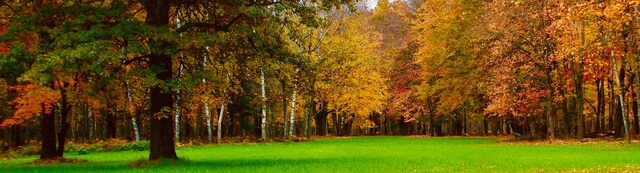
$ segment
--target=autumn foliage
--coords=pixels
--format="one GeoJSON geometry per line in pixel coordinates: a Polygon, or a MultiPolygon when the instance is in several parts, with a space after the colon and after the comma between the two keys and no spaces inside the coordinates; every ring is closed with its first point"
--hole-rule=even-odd
{"type": "Polygon", "coordinates": [[[15,110],[14,114],[11,118],[4,120],[0,126],[5,127],[15,125],[26,125],[25,123],[30,120],[44,112],[47,113],[54,111],[53,106],[57,104],[61,97],[59,92],[57,92],[52,89],[51,88],[33,84],[26,84],[28,85],[16,86],[10,86],[5,89],[13,90],[18,93],[16,98],[9,103],[10,104],[15,105],[15,110]]]}

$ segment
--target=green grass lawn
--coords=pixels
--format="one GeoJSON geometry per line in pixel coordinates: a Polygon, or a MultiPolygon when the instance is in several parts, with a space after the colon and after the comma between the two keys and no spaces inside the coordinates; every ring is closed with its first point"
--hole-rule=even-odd
{"type": "Polygon", "coordinates": [[[177,150],[179,157],[188,159],[190,161],[142,168],[131,168],[131,162],[148,156],[148,151],[137,151],[94,153],[83,155],[65,154],[69,158],[87,159],[88,163],[42,165],[25,165],[37,158],[34,157],[0,162],[0,172],[171,172],[361,172],[365,173],[372,172],[492,172],[585,171],[592,172],[615,171],[640,171],[640,148],[639,144],[625,145],[516,145],[498,143],[494,140],[469,138],[417,138],[395,137],[355,137],[353,138],[318,140],[312,142],[263,144],[236,144],[217,146],[191,147],[182,147],[177,150]]]}

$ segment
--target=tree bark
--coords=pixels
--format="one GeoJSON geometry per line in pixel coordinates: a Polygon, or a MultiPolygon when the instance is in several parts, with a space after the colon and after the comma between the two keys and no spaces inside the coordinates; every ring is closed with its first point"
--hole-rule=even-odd
{"type": "Polygon", "coordinates": [[[547,69],[547,88],[549,92],[547,96],[547,108],[546,112],[547,124],[547,136],[549,140],[553,140],[555,137],[554,120],[554,116],[553,114],[555,110],[554,101],[554,96],[555,90],[552,84],[553,77],[551,74],[551,69],[547,69]]]}
{"type": "MultiPolygon", "coordinates": [[[[625,136],[625,141],[630,144],[630,138],[628,124],[627,118],[625,114],[624,103],[624,98],[623,100],[624,95],[624,91],[622,86],[620,77],[618,73],[616,62],[614,54],[614,52],[612,49],[611,53],[612,57],[611,55],[613,65],[613,69],[616,80],[617,86],[620,91],[619,98],[620,103],[621,107],[621,112],[625,136]]],[[[622,68],[624,68],[624,59],[623,61],[622,68]]]]}
{"type": "Polygon", "coordinates": [[[58,134],[58,150],[57,152],[59,157],[63,157],[64,153],[64,147],[66,140],[67,132],[70,125],[67,121],[68,114],[70,111],[70,106],[67,99],[66,90],[69,85],[69,83],[65,82],[61,82],[63,83],[61,87],[60,85],[61,103],[61,110],[60,125],[61,123],[60,131],[58,134]]]}
{"type": "Polygon", "coordinates": [[[90,105],[88,108],[89,125],[90,126],[89,131],[89,143],[91,143],[93,142],[93,138],[95,129],[95,119],[92,111],[90,105]]]}
{"type": "Polygon", "coordinates": [[[319,113],[313,118],[315,118],[316,128],[316,135],[321,136],[325,136],[327,133],[327,116],[328,114],[326,105],[327,103],[326,101],[322,101],[319,109],[319,113]]]}
{"type": "MultiPolygon", "coordinates": [[[[134,131],[135,139],[136,142],[140,141],[140,135],[137,123],[136,115],[132,113],[131,118],[132,126],[134,131]]],[[[133,107],[133,99],[131,93],[131,89],[128,81],[125,80],[125,85],[127,92],[128,103],[127,103],[129,107],[133,107]]]]}
{"type": "MultiPolygon", "coordinates": [[[[181,83],[180,83],[179,83],[177,87],[176,93],[175,112],[175,141],[179,143],[180,141],[180,119],[181,113],[180,109],[181,109],[180,105],[182,100],[181,99],[181,83]]],[[[179,63],[178,77],[179,81],[181,82],[182,78],[183,68],[182,56],[181,59],[179,63]]],[[[179,10],[177,10],[176,21],[177,25],[177,29],[181,27],[181,22],[180,20],[181,14],[179,10]]],[[[178,35],[182,36],[182,32],[178,35]]]]}
{"type": "Polygon", "coordinates": [[[263,70],[261,67],[260,71],[261,75],[261,93],[262,101],[261,99],[262,104],[261,117],[261,136],[263,141],[266,141],[267,139],[267,130],[266,126],[267,122],[266,101],[267,99],[266,94],[265,75],[263,70]]]}
{"type": "Polygon", "coordinates": [[[116,126],[117,122],[116,121],[117,111],[110,112],[103,109],[102,112],[105,112],[106,116],[106,129],[107,137],[110,138],[116,138],[116,133],[117,131],[116,126]]]}
{"type": "MultiPolygon", "coordinates": [[[[175,149],[174,139],[173,120],[171,116],[171,106],[173,106],[173,101],[172,94],[170,89],[163,89],[164,87],[160,85],[156,85],[151,88],[151,103],[150,107],[151,111],[150,126],[150,153],[149,160],[155,160],[163,158],[172,159],[178,159],[175,149]]],[[[169,82],[172,78],[172,57],[161,52],[162,49],[170,49],[173,47],[163,40],[150,40],[148,44],[157,47],[151,47],[151,53],[149,56],[149,68],[154,69],[160,69],[156,76],[160,81],[169,82]]],[[[150,26],[157,27],[166,27],[169,22],[169,18],[170,0],[145,0],[144,7],[147,13],[145,23],[150,26]]]]}
{"type": "MultiPolygon", "coordinates": [[[[209,105],[209,100],[207,96],[207,99],[204,100],[204,111],[206,120],[207,130],[207,140],[209,144],[213,142],[212,141],[213,134],[212,130],[211,113],[209,105]]],[[[206,47],[206,51],[204,55],[203,64],[203,69],[206,73],[208,60],[208,55],[209,47],[206,47]]],[[[203,76],[202,81],[205,85],[207,83],[205,78],[203,76]]]]}
{"type": "MultiPolygon", "coordinates": [[[[179,144],[180,138],[180,125],[181,109],[180,104],[181,106],[181,84],[178,84],[176,92],[175,112],[175,139],[179,144]]],[[[183,69],[183,64],[181,60],[179,67],[178,78],[181,80],[183,69]]]]}
{"type": "Polygon", "coordinates": [[[222,134],[222,122],[224,114],[225,108],[225,103],[222,103],[221,106],[218,118],[218,122],[217,127],[218,127],[217,132],[217,144],[220,144],[222,139],[221,140],[222,134]]]}
{"type": "Polygon", "coordinates": [[[289,135],[291,139],[293,139],[295,130],[295,126],[294,122],[295,118],[295,113],[296,99],[296,95],[297,85],[298,84],[294,83],[292,97],[291,106],[291,110],[289,126],[289,135]]]}
{"type": "MultiPolygon", "coordinates": [[[[53,110],[45,111],[45,105],[43,104],[41,105],[42,109],[41,125],[42,145],[40,159],[47,159],[59,157],[56,150],[56,137],[55,118],[55,114],[53,110]]],[[[53,107],[53,105],[50,106],[53,107]]]]}

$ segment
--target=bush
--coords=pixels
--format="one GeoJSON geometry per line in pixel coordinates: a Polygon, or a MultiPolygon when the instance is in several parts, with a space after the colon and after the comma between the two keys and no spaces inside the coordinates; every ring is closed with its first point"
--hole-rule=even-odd
{"type": "Polygon", "coordinates": [[[83,149],[85,149],[89,152],[98,152],[103,151],[98,145],[94,144],[86,148],[83,149]]]}
{"type": "Polygon", "coordinates": [[[85,148],[81,148],[77,150],[77,154],[80,155],[85,155],[89,153],[89,151],[85,148]]]}
{"type": "Polygon", "coordinates": [[[142,151],[150,149],[150,141],[129,142],[125,140],[117,139],[111,139],[106,141],[100,141],[91,145],[87,147],[75,146],[77,145],[71,146],[67,151],[78,152],[78,154],[86,154],[94,152],[104,152],[127,151],[142,151]],[[77,149],[72,147],[78,147],[77,149]]]}
{"type": "Polygon", "coordinates": [[[11,159],[15,159],[20,157],[20,154],[17,152],[13,150],[7,150],[7,151],[0,153],[0,160],[11,159]]]}
{"type": "Polygon", "coordinates": [[[21,152],[19,153],[24,156],[36,155],[40,153],[40,147],[32,145],[28,146],[23,147],[21,152]]]}
{"type": "Polygon", "coordinates": [[[65,146],[65,152],[75,152],[81,149],[87,148],[80,145],[78,145],[74,143],[71,142],[69,143],[65,146]]]}
{"type": "Polygon", "coordinates": [[[135,142],[127,144],[123,149],[124,149],[124,151],[134,150],[135,151],[144,151],[149,149],[150,147],[150,142],[148,141],[138,141],[140,142],[135,142]]]}
{"type": "Polygon", "coordinates": [[[95,144],[98,146],[104,151],[110,152],[113,151],[124,151],[124,149],[127,143],[129,143],[128,141],[121,139],[110,139],[106,141],[101,141],[95,144]]]}

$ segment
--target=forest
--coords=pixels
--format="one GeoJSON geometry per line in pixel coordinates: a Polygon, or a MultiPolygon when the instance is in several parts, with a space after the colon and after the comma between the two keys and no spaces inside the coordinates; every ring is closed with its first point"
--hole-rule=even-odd
{"type": "Polygon", "coordinates": [[[512,135],[519,138],[551,140],[600,138],[605,137],[628,141],[639,138],[640,79],[640,19],[637,0],[399,0],[392,1],[319,0],[3,0],[0,4],[0,152],[28,145],[39,145],[40,159],[61,158],[70,144],[91,143],[113,139],[132,141],[149,141],[150,150],[148,159],[178,159],[175,149],[183,144],[202,143],[304,141],[326,136],[410,136],[475,136],[512,135]]]}

